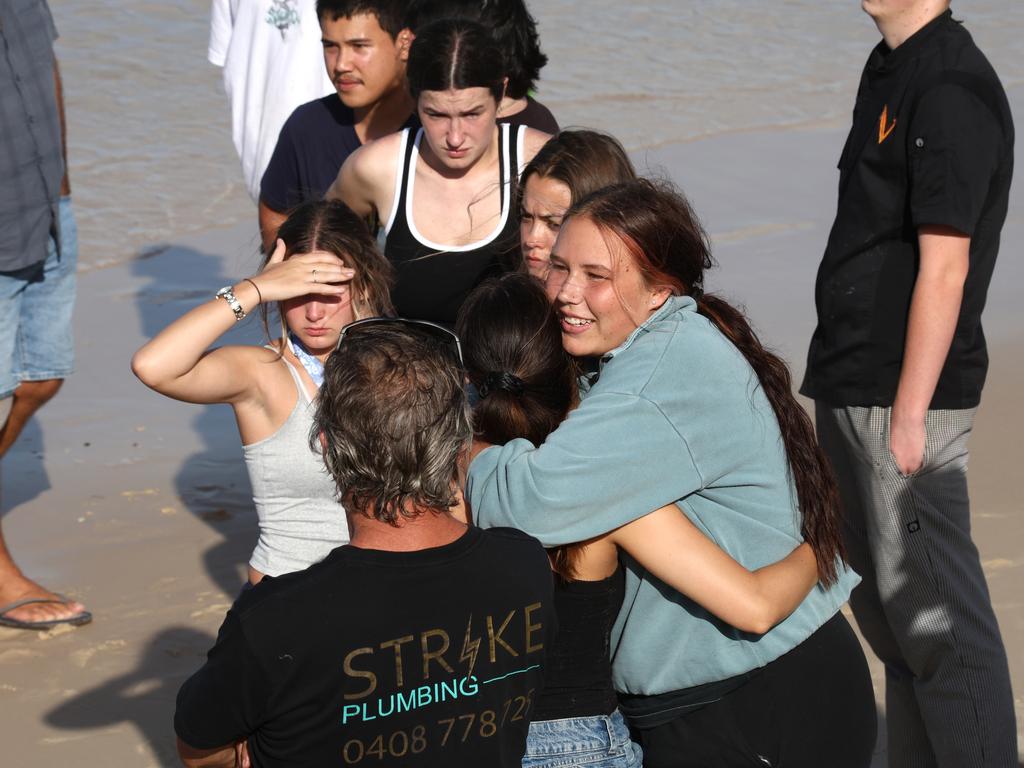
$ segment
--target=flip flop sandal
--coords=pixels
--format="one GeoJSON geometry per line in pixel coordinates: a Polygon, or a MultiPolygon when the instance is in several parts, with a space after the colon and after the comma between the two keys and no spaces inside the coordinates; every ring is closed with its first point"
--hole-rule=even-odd
{"type": "Polygon", "coordinates": [[[66,618],[42,621],[24,621],[8,617],[8,613],[22,606],[33,604],[50,603],[65,604],[69,601],[62,595],[55,593],[59,599],[28,598],[13,602],[0,608],[0,626],[19,629],[38,630],[46,630],[62,624],[77,626],[89,623],[92,619],[92,614],[87,610],[66,618]]]}

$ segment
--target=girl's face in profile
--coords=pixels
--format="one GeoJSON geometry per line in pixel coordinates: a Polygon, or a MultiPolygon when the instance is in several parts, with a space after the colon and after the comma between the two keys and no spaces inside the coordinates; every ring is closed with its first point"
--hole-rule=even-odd
{"type": "Polygon", "coordinates": [[[569,187],[560,181],[533,173],[529,176],[523,188],[520,216],[520,232],[523,263],[530,274],[544,281],[548,272],[552,247],[559,232],[563,216],[571,203],[571,193],[569,187]]]}
{"type": "Polygon", "coordinates": [[[668,294],[668,289],[652,289],[648,287],[633,258],[622,244],[613,237],[606,236],[594,223],[583,217],[575,217],[563,225],[551,253],[551,265],[546,281],[546,291],[560,320],[563,346],[568,353],[577,357],[602,355],[621,345],[632,332],[663,303],[668,294]]]}

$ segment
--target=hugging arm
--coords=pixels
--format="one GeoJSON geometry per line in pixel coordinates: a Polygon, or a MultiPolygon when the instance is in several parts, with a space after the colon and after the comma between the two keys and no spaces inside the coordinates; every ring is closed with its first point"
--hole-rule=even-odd
{"type": "Polygon", "coordinates": [[[616,529],[654,509],[684,497],[702,487],[702,479],[685,442],[654,402],[635,395],[611,392],[591,395],[537,448],[524,438],[489,448],[478,454],[470,464],[467,495],[476,521],[483,527],[512,526],[538,538],[546,548],[593,539],[616,529]],[[673,456],[672,472],[666,472],[658,456],[673,456]]]}
{"type": "Polygon", "coordinates": [[[678,507],[672,503],[617,529],[609,538],[654,576],[694,601],[719,618],[740,630],[762,635],[795,610],[817,582],[817,564],[809,544],[801,544],[784,559],[753,571],[744,568],[692,523],[678,507]]]}

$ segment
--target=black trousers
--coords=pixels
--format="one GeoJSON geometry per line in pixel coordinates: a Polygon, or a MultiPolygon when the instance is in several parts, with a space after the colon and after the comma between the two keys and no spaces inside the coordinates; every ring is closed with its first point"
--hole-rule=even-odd
{"type": "Polygon", "coordinates": [[[803,643],[767,666],[739,688],[708,705],[653,728],[634,731],[633,736],[643,747],[645,768],[824,768],[867,768],[871,761],[877,725],[874,697],[866,661],[855,634],[842,614],[837,614],[803,643]]]}

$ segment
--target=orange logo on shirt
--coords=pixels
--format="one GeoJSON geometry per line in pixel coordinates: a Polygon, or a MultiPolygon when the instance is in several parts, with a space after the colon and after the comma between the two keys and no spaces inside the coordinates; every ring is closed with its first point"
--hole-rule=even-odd
{"type": "Polygon", "coordinates": [[[883,143],[893,131],[896,125],[896,120],[894,117],[891,123],[887,125],[888,118],[887,105],[884,106],[879,120],[878,139],[879,144],[883,143]]]}

